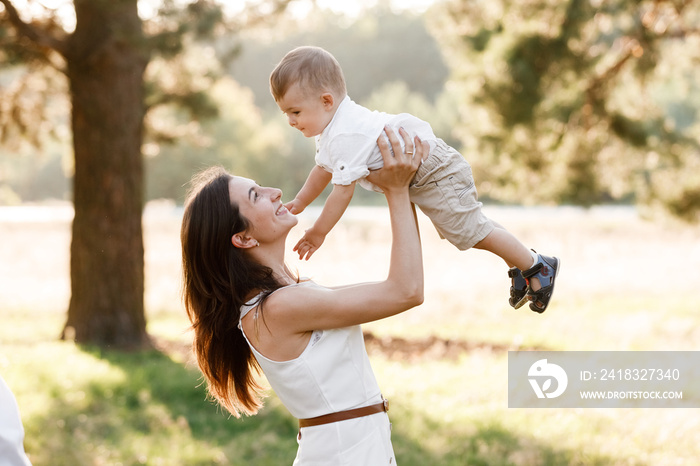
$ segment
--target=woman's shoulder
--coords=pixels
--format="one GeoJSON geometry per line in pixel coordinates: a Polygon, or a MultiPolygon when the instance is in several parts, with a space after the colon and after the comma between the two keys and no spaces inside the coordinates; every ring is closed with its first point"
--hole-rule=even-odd
{"type": "Polygon", "coordinates": [[[298,282],[288,285],[286,285],[271,291],[261,291],[253,292],[246,301],[245,306],[255,306],[264,296],[268,295],[270,297],[276,294],[284,294],[284,290],[289,290],[301,286],[310,286],[321,287],[311,280],[307,278],[300,278],[298,282]]]}
{"type": "Polygon", "coordinates": [[[293,283],[289,285],[283,286],[273,292],[274,293],[285,290],[293,289],[299,287],[316,287],[323,288],[323,287],[307,277],[299,277],[297,282],[293,283]]]}
{"type": "Polygon", "coordinates": [[[268,297],[265,303],[266,308],[270,303],[270,307],[277,306],[285,307],[294,306],[301,303],[297,302],[303,299],[304,296],[328,290],[328,288],[318,284],[312,280],[302,278],[296,283],[282,287],[272,292],[268,297]]]}
{"type": "Polygon", "coordinates": [[[282,287],[274,291],[270,296],[271,297],[278,293],[278,295],[283,294],[305,292],[312,290],[323,290],[328,289],[318,284],[312,280],[307,278],[300,278],[298,282],[293,284],[282,287]]]}
{"type": "Polygon", "coordinates": [[[272,328],[284,329],[285,333],[297,327],[300,322],[309,320],[308,316],[321,307],[327,307],[329,302],[328,289],[310,280],[304,280],[294,284],[282,287],[269,294],[264,300],[259,300],[250,308],[254,309],[257,307],[265,322],[272,328]]]}

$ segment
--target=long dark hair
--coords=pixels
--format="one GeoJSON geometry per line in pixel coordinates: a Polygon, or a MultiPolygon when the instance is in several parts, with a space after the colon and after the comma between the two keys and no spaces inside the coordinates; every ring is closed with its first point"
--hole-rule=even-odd
{"type": "Polygon", "coordinates": [[[232,176],[222,167],[212,167],[194,176],[187,196],[181,229],[183,284],[183,301],[195,334],[193,345],[198,364],[206,379],[210,395],[236,417],[242,412],[252,416],[262,407],[262,388],[254,379],[260,368],[239,327],[240,308],[251,297],[261,292],[268,294],[283,285],[274,277],[271,269],[253,260],[244,250],[234,247],[231,241],[232,235],[249,229],[249,222],[240,213],[238,206],[229,199],[229,183],[232,176]]]}

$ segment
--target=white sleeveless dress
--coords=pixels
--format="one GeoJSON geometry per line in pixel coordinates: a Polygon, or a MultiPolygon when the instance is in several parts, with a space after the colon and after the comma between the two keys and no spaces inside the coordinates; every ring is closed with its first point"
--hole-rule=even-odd
{"type": "MultiPolygon", "coordinates": [[[[361,327],[357,326],[330,330],[314,331],[307,346],[299,357],[286,361],[273,361],[258,352],[245,335],[239,321],[239,326],[273,390],[292,415],[298,418],[310,418],[335,412],[376,404],[383,400],[366,352],[361,327]]],[[[298,451],[293,466],[380,466],[396,464],[390,437],[390,425],[387,413],[382,412],[367,416],[323,425],[301,428],[298,451]]],[[[241,319],[257,305],[258,298],[254,298],[241,308],[241,319]]],[[[310,280],[292,286],[319,286],[310,280]]]]}

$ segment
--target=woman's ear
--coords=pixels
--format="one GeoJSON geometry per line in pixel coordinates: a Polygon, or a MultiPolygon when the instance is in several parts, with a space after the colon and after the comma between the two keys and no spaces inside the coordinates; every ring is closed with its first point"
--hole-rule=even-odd
{"type": "Polygon", "coordinates": [[[259,246],[259,242],[253,238],[245,235],[244,233],[237,233],[232,236],[231,241],[234,247],[241,249],[248,249],[254,247],[259,246]]]}

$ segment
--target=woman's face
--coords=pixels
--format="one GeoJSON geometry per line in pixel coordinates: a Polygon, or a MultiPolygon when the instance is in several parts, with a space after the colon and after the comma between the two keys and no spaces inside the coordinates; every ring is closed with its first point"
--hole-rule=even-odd
{"type": "Polygon", "coordinates": [[[253,237],[261,244],[273,242],[281,237],[284,238],[291,228],[297,224],[298,219],[285,208],[281,200],[282,191],[276,188],[261,187],[252,180],[234,175],[229,182],[229,194],[231,202],[238,205],[242,216],[249,220],[251,226],[246,235],[253,237]]]}

